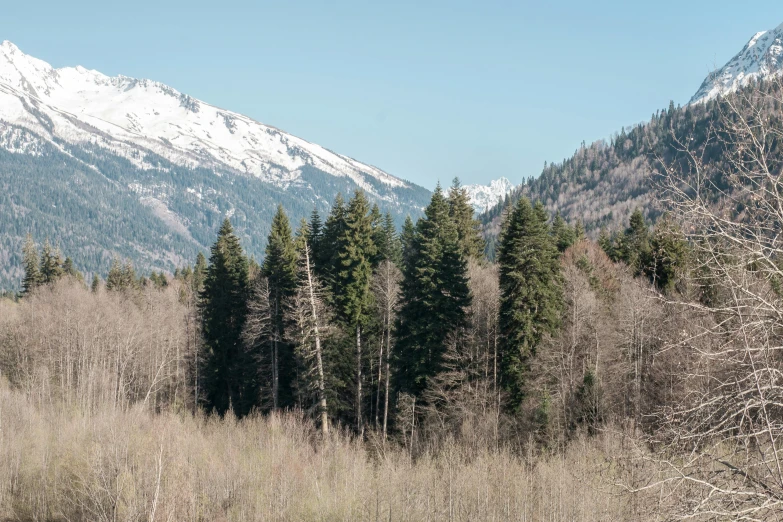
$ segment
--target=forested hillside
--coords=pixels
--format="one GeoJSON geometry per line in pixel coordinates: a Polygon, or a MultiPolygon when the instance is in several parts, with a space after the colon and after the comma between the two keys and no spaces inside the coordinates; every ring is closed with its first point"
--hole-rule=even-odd
{"type": "MultiPolygon", "coordinates": [[[[489,255],[494,257],[503,214],[521,195],[543,203],[550,213],[559,213],[572,225],[580,220],[590,237],[597,238],[601,227],[615,233],[624,226],[635,209],[641,209],[648,220],[655,221],[664,209],[653,195],[664,168],[677,168],[684,172],[693,167],[682,150],[687,148],[701,155],[705,175],[710,176],[717,190],[728,188],[727,178],[734,167],[726,161],[721,140],[725,135],[725,115],[732,110],[727,106],[732,98],[728,97],[680,107],[670,104],[668,108],[653,114],[649,122],[622,130],[608,141],[599,141],[580,147],[573,156],[561,162],[546,165],[539,176],[528,180],[507,196],[506,200],[480,216],[487,237],[489,255]]],[[[739,95],[744,96],[759,91],[765,99],[764,103],[773,121],[780,121],[779,81],[762,81],[741,89],[739,95]]],[[[777,152],[777,141],[770,152],[777,152]]]]}
{"type": "MultiPolygon", "coordinates": [[[[70,145],[64,142],[49,143],[24,128],[3,125],[0,155],[0,289],[16,289],[22,273],[20,251],[25,235],[29,233],[42,240],[48,238],[64,252],[69,252],[81,269],[88,274],[97,273],[104,277],[113,257],[130,258],[140,271],[164,270],[169,273],[195,256],[198,251],[206,251],[223,218],[230,215],[249,255],[262,258],[270,221],[279,203],[296,219],[310,215],[314,208],[323,212],[338,192],[350,193],[357,187],[350,179],[331,176],[308,166],[302,167],[300,180],[288,186],[279,186],[235,172],[177,166],[151,153],[145,153],[134,162],[97,145],[70,145]]],[[[395,202],[379,201],[384,211],[389,211],[399,225],[408,214],[418,216],[429,193],[421,187],[396,188],[395,202]]]]}

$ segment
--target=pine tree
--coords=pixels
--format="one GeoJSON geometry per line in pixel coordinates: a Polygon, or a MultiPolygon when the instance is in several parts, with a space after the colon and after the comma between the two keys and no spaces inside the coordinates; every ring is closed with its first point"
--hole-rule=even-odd
{"type": "Polygon", "coordinates": [[[245,415],[255,405],[258,395],[257,390],[252,389],[251,377],[254,372],[253,364],[246,356],[241,337],[247,312],[248,263],[229,220],[225,219],[219,232],[217,240],[212,249],[203,289],[201,293],[202,329],[206,352],[201,373],[207,408],[223,416],[231,407],[237,415],[245,415]]]}
{"type": "Polygon", "coordinates": [[[295,294],[297,282],[297,255],[288,218],[282,207],[278,206],[267,242],[264,262],[261,271],[262,276],[267,278],[270,300],[272,331],[272,359],[271,363],[272,377],[272,405],[274,409],[292,407],[295,402],[296,361],[292,346],[285,341],[285,308],[287,301],[295,294]]]}
{"type": "Polygon", "coordinates": [[[556,244],[558,250],[562,253],[575,243],[577,239],[575,230],[570,227],[565,221],[559,212],[557,212],[553,220],[551,232],[556,244]]]}
{"type": "Polygon", "coordinates": [[[324,231],[320,215],[316,207],[312,211],[308,229],[308,240],[310,249],[311,265],[315,266],[317,257],[320,250],[324,231]]]}
{"type": "Polygon", "coordinates": [[[675,222],[664,216],[657,224],[650,242],[649,261],[645,272],[652,282],[664,293],[669,293],[673,291],[678,280],[687,268],[688,258],[688,246],[683,234],[675,222]]]}
{"type": "Polygon", "coordinates": [[[119,291],[123,289],[123,273],[119,258],[115,257],[109,270],[106,282],[106,289],[109,291],[119,291]]]}
{"type": "Polygon", "coordinates": [[[410,232],[404,229],[405,261],[402,288],[402,306],[398,315],[395,357],[397,363],[396,384],[399,391],[419,396],[425,391],[428,380],[438,374],[443,368],[443,356],[448,336],[457,334],[467,324],[467,311],[472,301],[468,285],[467,262],[457,229],[449,214],[449,203],[438,185],[425,212],[425,217],[419,220],[413,238],[406,237],[410,232]]]}
{"type": "Polygon", "coordinates": [[[639,275],[644,272],[649,268],[650,256],[650,247],[649,228],[645,221],[642,213],[640,209],[636,209],[631,216],[628,228],[620,238],[615,248],[617,258],[623,261],[631,267],[635,275],[639,275]]]}
{"type": "Polygon", "coordinates": [[[337,242],[344,232],[345,224],[345,204],[342,194],[338,193],[333,204],[329,215],[323,228],[322,240],[319,248],[316,252],[315,259],[315,265],[316,273],[324,284],[331,288],[335,271],[339,261],[337,253],[337,242]]]}
{"type": "Polygon", "coordinates": [[[41,284],[41,276],[39,268],[39,254],[31,235],[28,233],[23,249],[24,276],[22,282],[22,291],[23,295],[27,295],[33,290],[41,284]]]}
{"type": "Polygon", "coordinates": [[[367,199],[362,191],[357,190],[350,201],[345,213],[345,226],[337,242],[337,256],[339,263],[333,276],[332,293],[340,318],[355,334],[355,380],[356,391],[355,402],[355,410],[357,431],[362,429],[362,329],[369,320],[373,306],[373,296],[371,288],[373,264],[376,254],[376,249],[373,239],[373,219],[367,199]]]}
{"type": "Polygon", "coordinates": [[[401,266],[403,267],[407,266],[415,254],[415,248],[416,228],[409,214],[407,215],[400,235],[401,255],[401,266]]]}
{"type": "Polygon", "coordinates": [[[99,291],[100,285],[100,279],[97,273],[95,273],[93,278],[91,286],[91,289],[92,293],[96,293],[99,291]]]}
{"type": "Polygon", "coordinates": [[[196,263],[193,270],[192,279],[192,289],[197,294],[201,292],[203,288],[204,281],[206,277],[207,267],[206,259],[202,252],[199,252],[197,256],[196,263]]]}
{"type": "Polygon", "coordinates": [[[541,205],[533,207],[527,198],[521,198],[504,223],[498,254],[501,296],[499,322],[501,333],[500,356],[500,369],[501,383],[509,394],[509,404],[512,409],[518,409],[524,397],[526,380],[529,374],[530,358],[534,355],[539,342],[545,333],[554,331],[559,323],[562,306],[562,284],[557,250],[547,224],[547,216],[541,205]]]}
{"type": "Polygon", "coordinates": [[[41,283],[44,284],[49,284],[55,282],[61,278],[63,274],[62,261],[61,255],[58,249],[54,249],[47,239],[41,253],[40,271],[41,283]]]}
{"type": "Polygon", "coordinates": [[[466,258],[480,259],[483,256],[486,244],[481,234],[481,225],[479,221],[474,218],[474,209],[470,203],[470,199],[466,189],[462,187],[459,178],[454,178],[451,188],[448,195],[449,211],[449,215],[456,227],[463,254],[466,258]]]}

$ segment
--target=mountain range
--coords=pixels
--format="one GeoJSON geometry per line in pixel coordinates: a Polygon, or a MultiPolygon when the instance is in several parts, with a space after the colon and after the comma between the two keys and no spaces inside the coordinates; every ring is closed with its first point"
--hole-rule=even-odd
{"type": "MultiPolygon", "coordinates": [[[[131,259],[139,270],[172,270],[207,250],[222,219],[230,217],[249,254],[261,259],[272,214],[282,204],[295,224],[316,209],[324,214],[339,192],[346,196],[360,188],[400,225],[407,214],[417,218],[428,201],[431,191],[374,167],[229,110],[219,108],[158,82],[121,76],[113,77],[82,67],[55,68],[5,41],[0,46],[0,289],[18,287],[21,274],[21,245],[27,232],[40,241],[49,238],[85,272],[105,274],[114,256],[131,259]]],[[[707,78],[686,107],[660,110],[651,121],[579,149],[560,164],[549,164],[542,174],[516,187],[506,178],[466,187],[475,211],[481,214],[491,252],[504,208],[523,194],[538,200],[570,221],[582,220],[587,230],[595,235],[599,227],[620,228],[634,208],[644,208],[649,218],[656,217],[651,201],[649,143],[662,146],[669,130],[710,124],[710,103],[753,82],[780,75],[783,70],[783,26],[756,34],[734,58],[707,78]]]]}
{"type": "Polygon", "coordinates": [[[171,270],[208,248],[223,217],[230,217],[251,255],[261,258],[270,220],[278,204],[283,204],[295,224],[316,209],[324,213],[339,192],[347,197],[359,188],[401,224],[407,214],[417,217],[429,199],[430,191],[371,166],[242,115],[210,105],[158,82],[121,76],[113,77],[82,67],[54,68],[6,41],[0,44],[0,186],[4,189],[0,199],[0,289],[14,283],[20,274],[18,249],[27,231],[41,241],[51,237],[84,271],[105,273],[114,255],[132,259],[141,270],[171,270]]]}

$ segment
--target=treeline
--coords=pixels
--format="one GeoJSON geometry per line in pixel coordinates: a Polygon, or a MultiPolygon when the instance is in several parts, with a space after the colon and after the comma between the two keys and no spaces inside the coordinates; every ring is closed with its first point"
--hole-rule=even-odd
{"type": "MultiPolygon", "coordinates": [[[[359,190],[347,202],[339,195],[325,220],[316,210],[294,230],[281,206],[273,218],[263,264],[247,257],[228,219],[223,223],[208,260],[200,253],[194,265],[175,270],[173,278],[159,272],[137,277],[132,264],[115,258],[104,284],[96,275],[89,287],[94,294],[105,291],[125,295],[171,287],[186,310],[188,348],[180,356],[179,387],[191,389],[179,398],[193,408],[224,415],[230,411],[241,417],[255,411],[303,410],[316,419],[325,433],[333,425],[348,426],[357,433],[374,432],[385,438],[391,433],[411,446],[418,437],[437,441],[446,432],[458,435],[469,418],[491,417],[495,441],[527,433],[553,440],[564,440],[583,426],[594,430],[599,419],[623,418],[616,403],[594,403],[605,376],[589,364],[568,387],[568,408],[591,413],[571,414],[582,421],[562,424],[550,410],[553,393],[541,379],[541,347],[557,342],[574,316],[567,289],[586,276],[595,298],[614,300],[616,288],[601,294],[594,271],[634,288],[640,285],[632,276],[645,276],[663,292],[670,292],[685,266],[685,245],[676,227],[659,227],[652,233],[637,210],[626,232],[600,238],[603,250],[585,238],[582,224],[568,225],[560,215],[550,216],[542,205],[522,197],[506,216],[496,265],[484,258],[485,245],[465,191],[457,179],[447,193],[438,187],[418,223],[408,219],[399,233],[390,214],[383,215],[359,190]]],[[[24,249],[23,298],[67,275],[83,282],[81,275],[47,241],[40,255],[29,237],[24,249]]]]}

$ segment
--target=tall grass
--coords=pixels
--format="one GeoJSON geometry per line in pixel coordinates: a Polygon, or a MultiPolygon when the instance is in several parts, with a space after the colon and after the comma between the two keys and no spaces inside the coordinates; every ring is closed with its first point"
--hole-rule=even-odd
{"type": "Polygon", "coordinates": [[[296,414],[249,417],[241,420],[171,413],[155,414],[140,408],[120,410],[107,405],[88,414],[72,409],[35,405],[22,393],[0,384],[0,520],[93,520],[97,521],[184,520],[397,520],[401,521],[440,520],[488,521],[493,520],[634,520],[633,504],[609,486],[613,481],[607,456],[620,450],[619,441],[608,438],[578,441],[563,455],[536,458],[532,463],[502,450],[467,454],[457,443],[445,444],[438,454],[412,460],[401,447],[365,444],[339,433],[323,441],[312,423],[296,414]]]}

